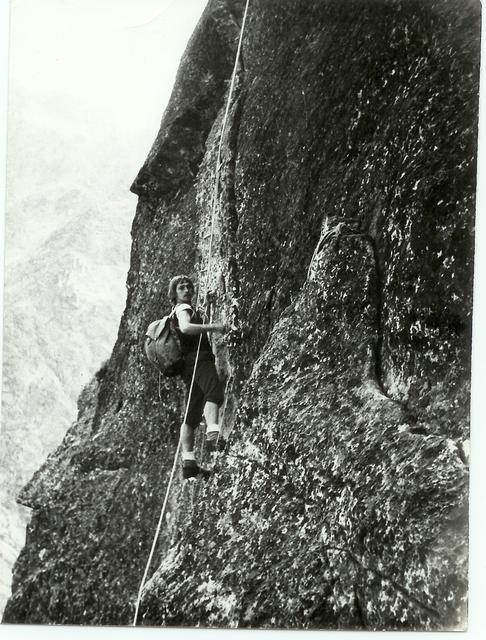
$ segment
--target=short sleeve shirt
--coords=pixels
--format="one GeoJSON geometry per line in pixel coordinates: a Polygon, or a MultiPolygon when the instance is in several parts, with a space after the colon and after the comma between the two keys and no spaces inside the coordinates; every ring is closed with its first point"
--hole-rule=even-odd
{"type": "MultiPolygon", "coordinates": [[[[191,335],[185,334],[179,331],[179,335],[183,356],[187,356],[197,352],[199,341],[199,335],[191,335]]],[[[188,303],[181,303],[175,306],[175,312],[178,327],[181,319],[186,311],[189,311],[191,315],[191,323],[198,324],[203,324],[203,320],[200,314],[196,311],[188,303]]],[[[206,333],[202,333],[200,352],[207,352],[212,354],[211,347],[206,333]]]]}

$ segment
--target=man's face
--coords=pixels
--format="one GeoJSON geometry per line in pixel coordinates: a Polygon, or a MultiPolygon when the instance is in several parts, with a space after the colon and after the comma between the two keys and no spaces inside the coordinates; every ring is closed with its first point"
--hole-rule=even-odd
{"type": "Polygon", "coordinates": [[[177,284],[176,289],[177,303],[190,303],[192,299],[194,291],[193,287],[191,283],[187,281],[183,281],[177,284]]]}

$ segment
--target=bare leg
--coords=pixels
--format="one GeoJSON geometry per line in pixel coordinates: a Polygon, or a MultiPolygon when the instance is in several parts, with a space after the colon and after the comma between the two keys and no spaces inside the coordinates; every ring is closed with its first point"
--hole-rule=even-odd
{"type": "Polygon", "coordinates": [[[207,425],[217,425],[219,422],[219,408],[217,404],[213,402],[208,401],[205,405],[204,410],[204,416],[206,420],[207,425]]]}
{"type": "Polygon", "coordinates": [[[219,416],[219,409],[218,405],[212,402],[207,402],[204,408],[204,415],[207,423],[206,442],[206,449],[210,452],[215,452],[219,450],[224,450],[225,442],[220,433],[219,416]]]}
{"type": "Polygon", "coordinates": [[[181,428],[181,440],[182,452],[185,453],[189,452],[193,452],[194,448],[195,436],[195,429],[189,425],[184,423],[181,428]]]}
{"type": "Polygon", "coordinates": [[[197,464],[194,453],[195,435],[195,428],[185,423],[181,426],[181,436],[180,436],[182,451],[182,471],[183,479],[185,480],[193,478],[203,471],[197,464]]]}

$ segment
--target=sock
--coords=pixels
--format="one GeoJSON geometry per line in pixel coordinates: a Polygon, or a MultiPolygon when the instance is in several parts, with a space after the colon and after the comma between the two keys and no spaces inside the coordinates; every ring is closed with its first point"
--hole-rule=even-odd
{"type": "Polygon", "coordinates": [[[182,457],[183,463],[185,463],[191,461],[195,462],[195,456],[194,451],[190,451],[188,452],[182,452],[182,457]]]}
{"type": "Polygon", "coordinates": [[[206,439],[208,441],[215,441],[218,439],[220,432],[220,426],[217,424],[211,424],[207,426],[206,439]]]}

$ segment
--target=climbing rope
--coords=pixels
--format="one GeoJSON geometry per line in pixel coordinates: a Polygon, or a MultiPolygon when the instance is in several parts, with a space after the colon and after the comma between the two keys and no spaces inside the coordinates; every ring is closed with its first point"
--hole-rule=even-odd
{"type": "Polygon", "coordinates": [[[219,141],[216,165],[215,184],[212,201],[211,220],[211,228],[210,241],[208,255],[208,263],[206,273],[206,285],[207,287],[210,270],[210,266],[212,257],[212,246],[214,231],[214,226],[216,215],[217,202],[219,195],[219,181],[224,133],[225,133],[230,107],[235,85],[239,61],[241,53],[244,32],[249,6],[249,0],[247,0],[241,26],[239,39],[230,86],[228,98],[222,124],[219,141]]]}
{"type": "MultiPolygon", "coordinates": [[[[158,522],[154,536],[150,553],[148,558],[143,576],[140,584],[132,626],[136,626],[137,619],[143,590],[147,577],[149,569],[151,564],[162,525],[170,493],[170,489],[174,478],[181,445],[181,438],[179,433],[178,444],[176,450],[173,463],[163,504],[161,510],[158,522]]],[[[196,354],[196,363],[194,367],[193,373],[184,415],[183,424],[186,422],[189,406],[189,402],[192,392],[197,362],[199,355],[202,334],[201,333],[196,354]]]]}
{"type": "MultiPolygon", "coordinates": [[[[211,207],[211,227],[205,283],[205,291],[207,296],[209,280],[217,206],[219,195],[219,185],[223,140],[227,124],[231,102],[233,95],[239,61],[241,53],[244,32],[250,0],[247,0],[242,21],[235,60],[226,107],[220,132],[216,165],[214,188],[211,207]]],[[[150,553],[140,585],[135,610],[132,626],[136,626],[139,609],[143,591],[155,550],[164,518],[167,505],[181,447],[181,432],[180,434],[173,464],[159,518],[154,536],[150,553]]],[[[201,332],[199,339],[194,368],[187,400],[183,424],[186,422],[195,376],[199,355],[202,336],[201,332]]],[[[196,306],[198,306],[200,291],[198,287],[196,306]]],[[[211,314],[208,319],[211,320],[211,314]]]]}

